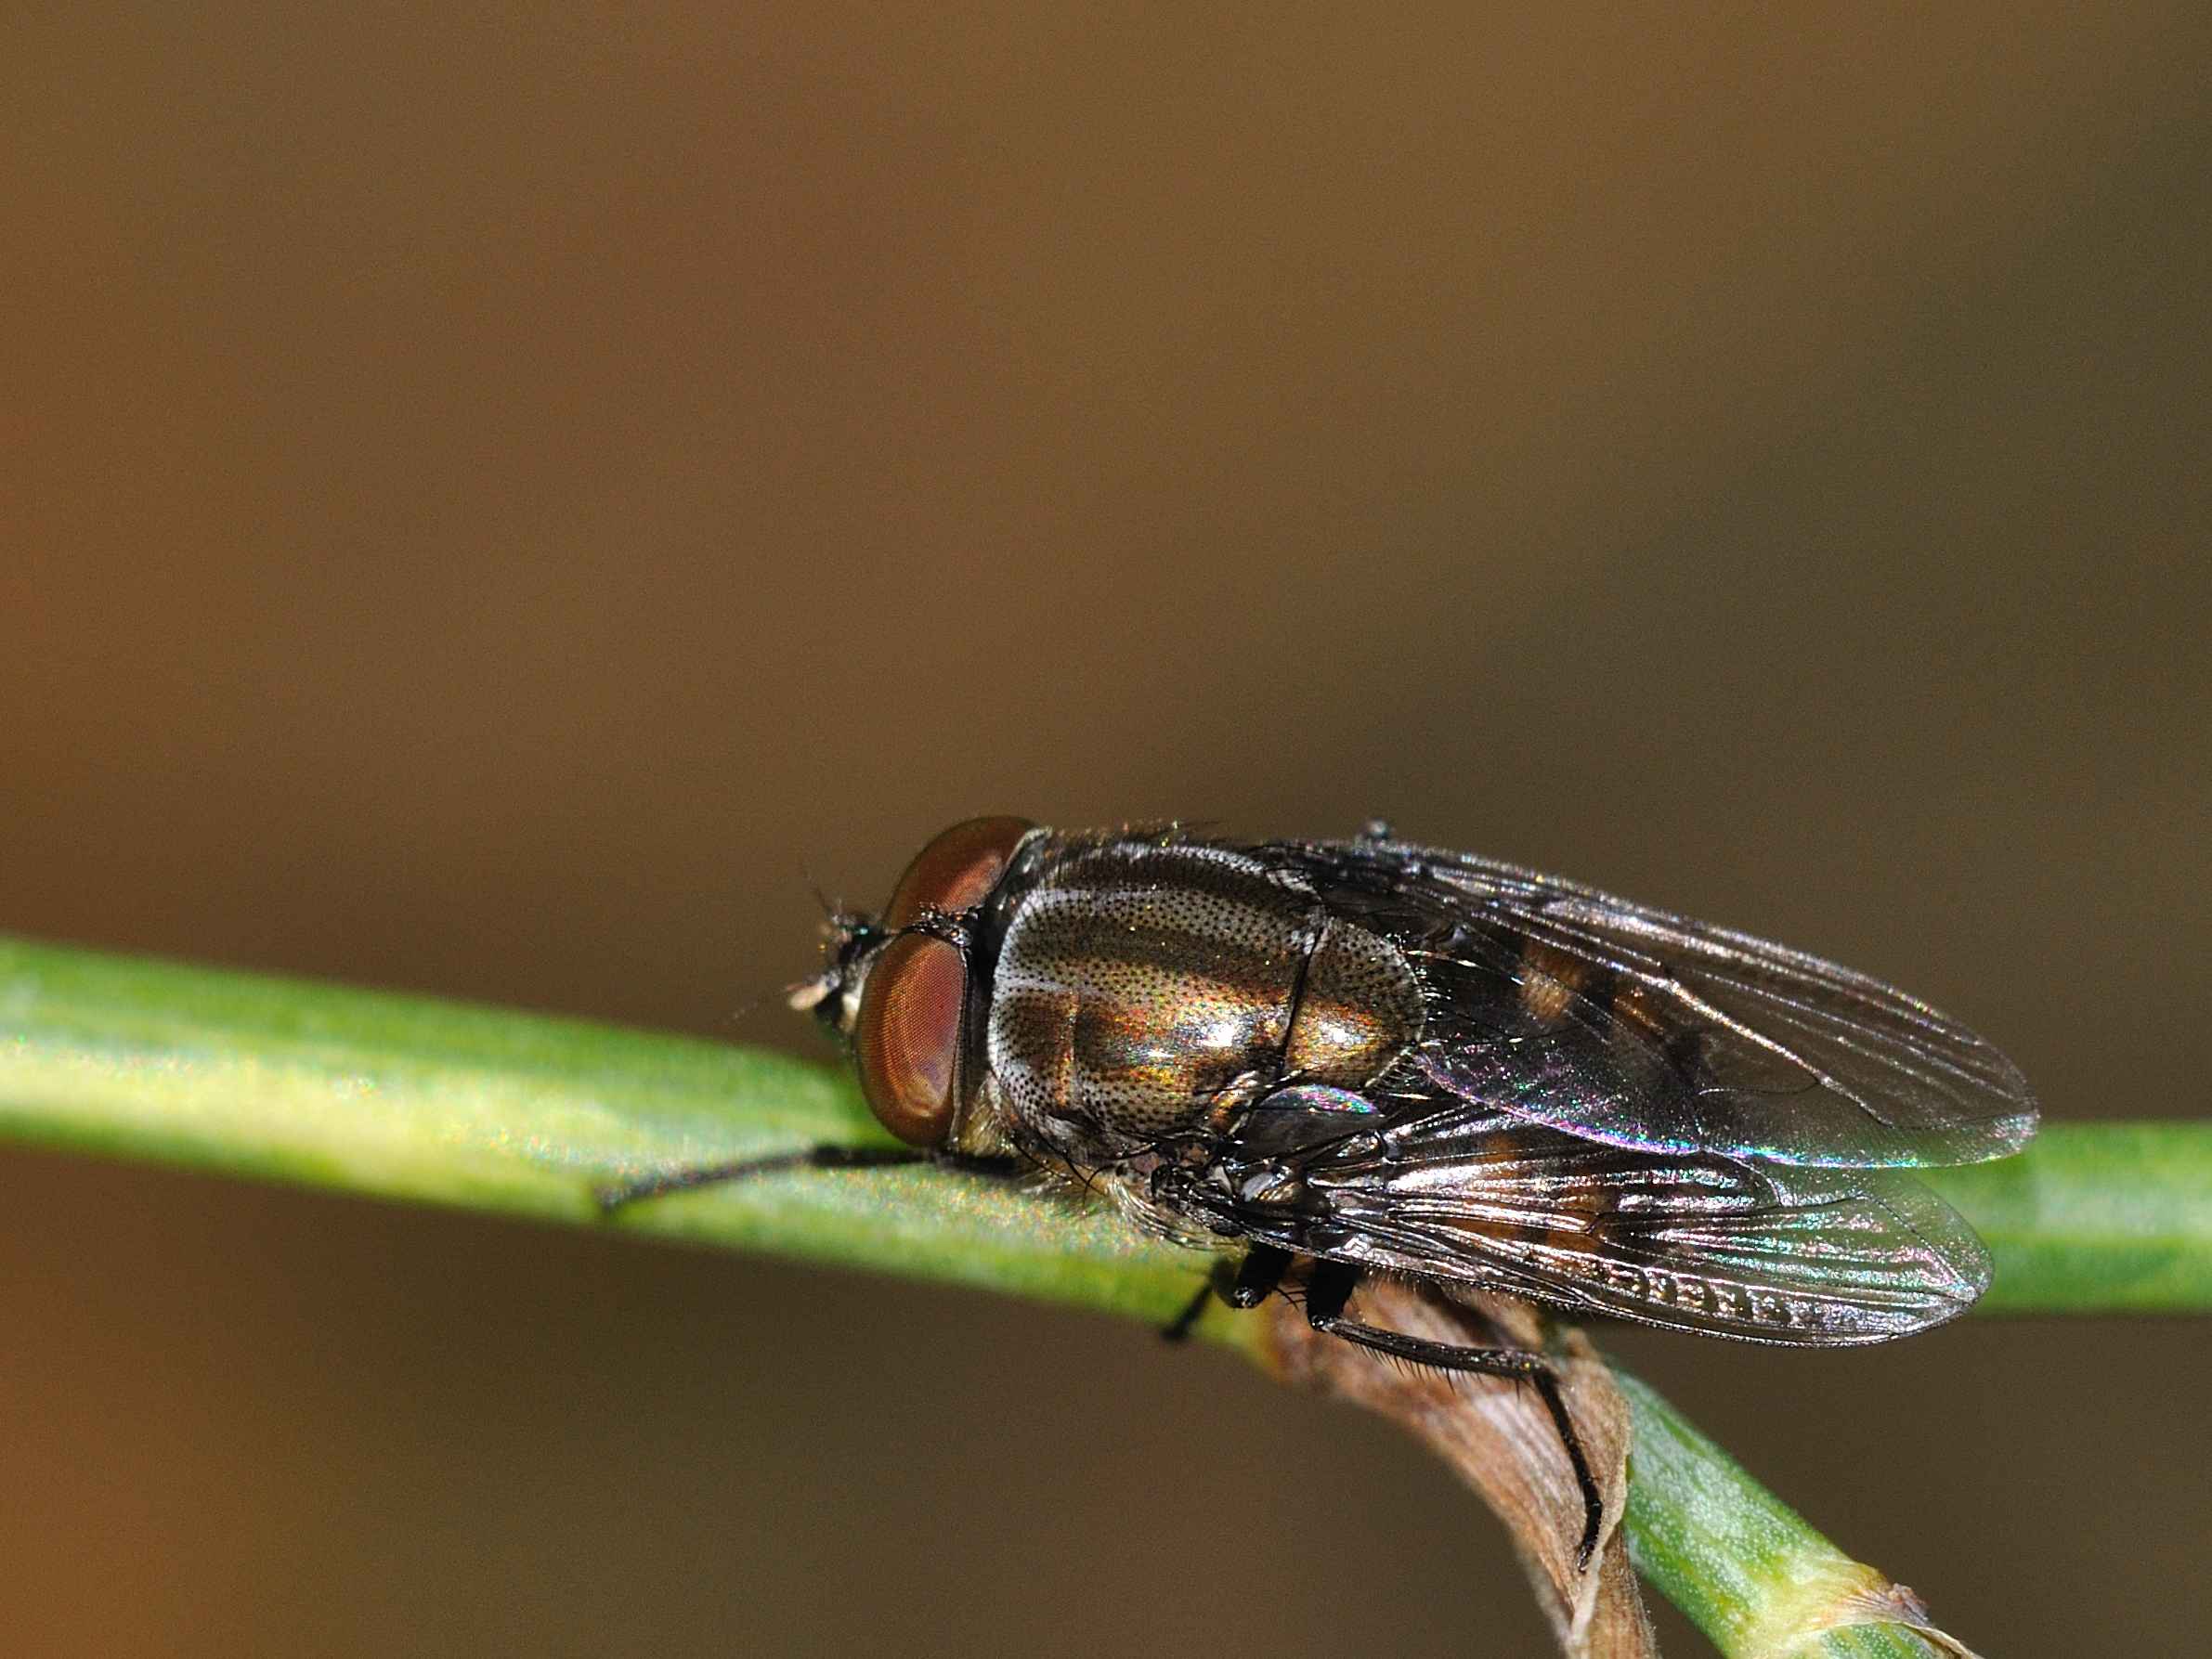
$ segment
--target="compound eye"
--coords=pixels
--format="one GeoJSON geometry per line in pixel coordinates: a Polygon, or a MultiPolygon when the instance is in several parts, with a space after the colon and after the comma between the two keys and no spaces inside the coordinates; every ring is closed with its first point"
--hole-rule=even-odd
{"type": "Polygon", "coordinates": [[[887,943],[866,973],[855,1033],[857,1066],[864,1095],[876,1117],[900,1140],[921,1148],[942,1146],[951,1134],[954,1080],[967,975],[963,955],[952,943],[924,935],[906,933],[887,943]]]}
{"type": "Polygon", "coordinates": [[[883,917],[883,926],[892,932],[908,926],[926,911],[953,914],[972,908],[986,897],[1000,876],[1019,842],[1034,826],[1026,820],[1010,817],[984,817],[965,821],[939,834],[917,855],[902,876],[883,917]]]}

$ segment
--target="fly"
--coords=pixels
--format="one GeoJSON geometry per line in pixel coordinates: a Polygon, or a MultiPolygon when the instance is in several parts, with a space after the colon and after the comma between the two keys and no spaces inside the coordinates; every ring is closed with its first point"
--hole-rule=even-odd
{"type": "Polygon", "coordinates": [[[1295,1277],[1313,1328],[1412,1363],[1532,1382],[1556,1424],[1584,1501],[1583,1564],[1597,1540],[1602,1500],[1547,1359],[1521,1349],[1446,1345],[1358,1321],[1346,1311],[1363,1276],[1390,1275],[1712,1336],[1818,1348],[1885,1341],[1957,1317],[1990,1283],[1989,1256],[1965,1222],[1907,1170],[2001,1158],[2031,1138],[2038,1110],[2022,1074],[1997,1049],[1921,1002],[1825,960],[1501,862],[1399,842],[1379,823],[1347,842],[1230,842],[1179,830],[1061,832],[993,816],[946,829],[911,862],[880,915],[840,913],[827,922],[823,971],[792,991],[848,1043],[869,1107],[904,1148],[822,1147],[782,1157],[659,1173],[601,1193],[606,1207],[770,1169],[931,1161],[996,1175],[1043,1175],[1106,1192],[1140,1226],[1217,1256],[1215,1273],[1169,1332],[1180,1335],[1212,1296],[1249,1309],[1295,1277]]]}

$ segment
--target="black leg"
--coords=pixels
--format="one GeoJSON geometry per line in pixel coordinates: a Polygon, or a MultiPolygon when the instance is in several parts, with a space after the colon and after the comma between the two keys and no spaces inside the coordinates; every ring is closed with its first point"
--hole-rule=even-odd
{"type": "Polygon", "coordinates": [[[831,1170],[880,1168],[934,1162],[969,1173],[1005,1178],[1020,1173],[1019,1161],[901,1147],[819,1145],[795,1151],[715,1164],[669,1170],[593,1188],[595,1199],[603,1213],[610,1213],[633,1203],[703,1186],[797,1170],[831,1170]]]}
{"type": "Polygon", "coordinates": [[[1461,1347],[1409,1336],[1345,1318],[1343,1312],[1360,1276],[1358,1267],[1336,1262],[1318,1263],[1308,1291],[1307,1315],[1313,1328],[1408,1362],[1450,1371],[1506,1377],[1534,1384],[1545,1405],[1568,1455],[1585,1510],[1584,1527],[1575,1553],[1578,1569],[1586,1569],[1596,1546],[1603,1516],[1603,1499],[1559,1389],[1557,1375],[1545,1356],[1518,1349],[1461,1347]]]}
{"type": "Polygon", "coordinates": [[[1184,1341],[1211,1301],[1217,1298],[1232,1308],[1254,1308],[1277,1288],[1295,1259],[1291,1252],[1271,1245],[1258,1244],[1252,1246],[1233,1272],[1224,1259],[1216,1261],[1205,1282],[1161,1334],[1167,1341],[1184,1341]]]}
{"type": "Polygon", "coordinates": [[[1272,1245],[1256,1243],[1248,1251],[1222,1298],[1231,1307],[1245,1311],[1256,1306],[1278,1288],[1295,1260],[1292,1252],[1272,1245]]]}
{"type": "Polygon", "coordinates": [[[1226,1301],[1230,1292],[1231,1271],[1226,1260],[1217,1260],[1210,1269],[1206,1278],[1177,1315],[1161,1331],[1162,1338],[1168,1342],[1179,1342],[1185,1340],[1213,1300],[1217,1296],[1226,1301]]]}

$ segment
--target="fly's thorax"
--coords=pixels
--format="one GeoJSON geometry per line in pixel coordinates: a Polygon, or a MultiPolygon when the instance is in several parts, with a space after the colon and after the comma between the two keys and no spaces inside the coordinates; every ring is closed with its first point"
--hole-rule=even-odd
{"type": "Polygon", "coordinates": [[[1420,979],[1401,950],[1385,936],[1330,911],[1305,883],[1243,852],[1206,845],[1124,838],[1075,845],[1044,862],[1005,911],[981,1040],[991,1101],[1018,1139],[1032,1139],[1080,1163],[1218,1125],[1228,1109],[1288,1081],[1357,1089],[1386,1071],[1420,1035],[1425,1009],[1420,979]]]}

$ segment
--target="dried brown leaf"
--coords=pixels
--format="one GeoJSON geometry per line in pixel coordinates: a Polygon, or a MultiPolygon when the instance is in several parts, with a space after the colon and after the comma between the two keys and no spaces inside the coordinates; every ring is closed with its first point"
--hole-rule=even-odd
{"type": "Polygon", "coordinates": [[[1603,1361],[1579,1331],[1552,1329],[1527,1303],[1377,1278],[1362,1285],[1357,1312],[1366,1321],[1427,1340],[1464,1346],[1506,1346],[1548,1353],[1560,1373],[1564,1397],[1602,1491],[1606,1513],[1596,1552],[1587,1571],[1577,1570],[1574,1552],[1584,1525],[1584,1505],[1552,1418],[1535,1389],[1509,1379],[1455,1374],[1402,1365],[1310,1328],[1295,1308],[1277,1303],[1269,1335],[1272,1360],[1282,1375],[1400,1422],[1454,1469],[1504,1523],[1564,1652],[1577,1659],[1656,1659],[1658,1649],[1619,1526],[1626,1497],[1630,1411],[1603,1361]]]}

